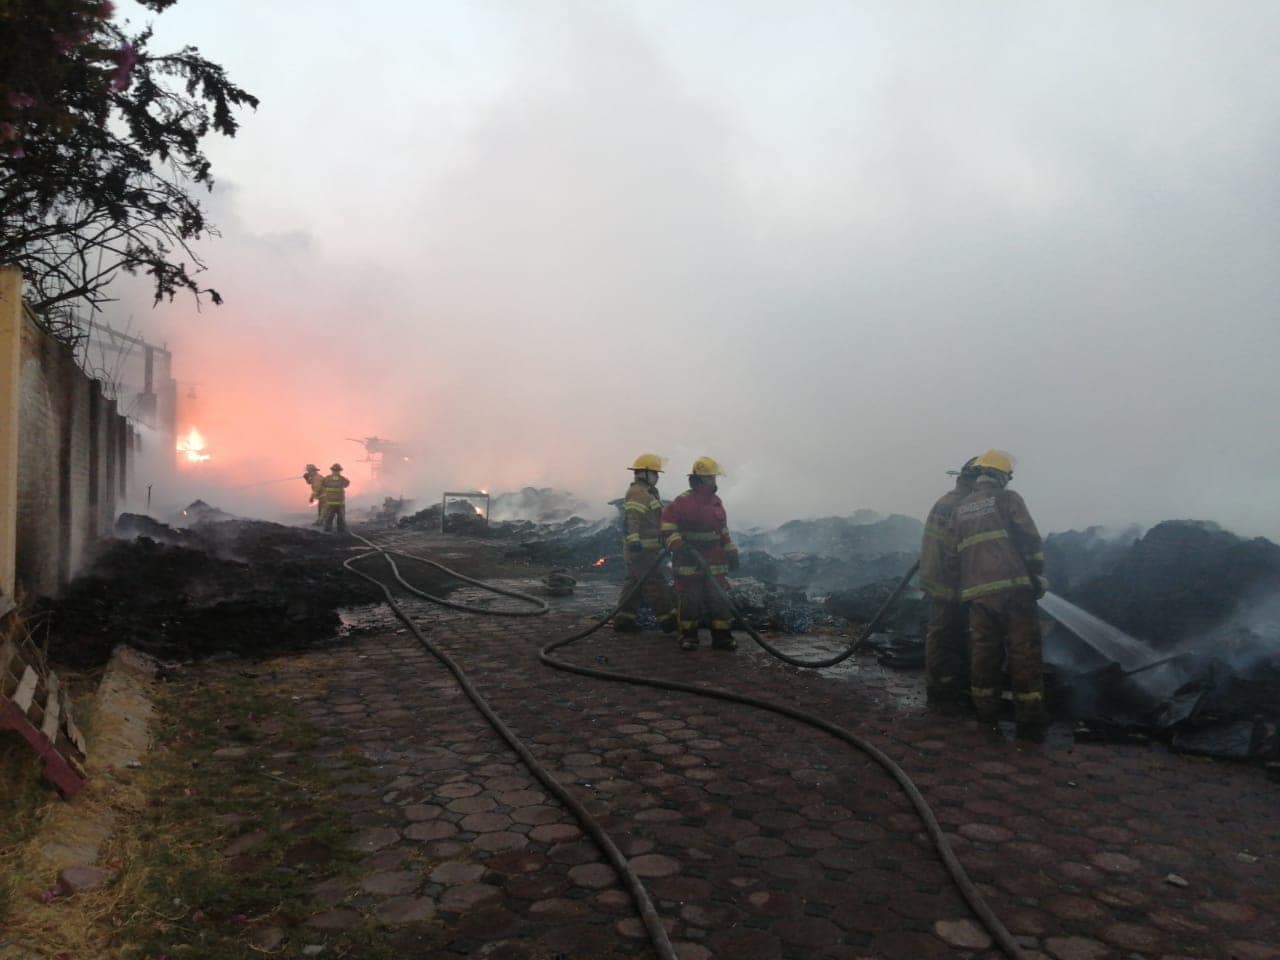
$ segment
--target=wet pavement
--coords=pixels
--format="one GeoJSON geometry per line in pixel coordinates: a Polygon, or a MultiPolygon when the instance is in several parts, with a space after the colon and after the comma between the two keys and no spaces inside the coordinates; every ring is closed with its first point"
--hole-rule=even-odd
{"type": "MultiPolygon", "coordinates": [[[[551,670],[536,662],[539,646],[584,627],[617,587],[590,587],[541,618],[481,618],[410,600],[405,608],[466,671],[497,712],[610,831],[644,880],[683,960],[707,958],[922,958],[998,956],[947,878],[904,794],[879,767],[844,743],[776,714],[687,694],[595,680],[551,670]]],[[[1280,789],[1258,769],[1178,756],[1158,747],[1074,743],[1059,730],[1041,747],[994,739],[974,723],[925,713],[919,673],[895,673],[863,655],[822,674],[785,667],[756,650],[683,652],[660,633],[618,636],[607,628],[564,652],[573,662],[643,675],[709,683],[812,711],[869,739],[899,762],[926,795],[967,871],[1031,957],[1077,960],[1112,958],[1280,958],[1280,789]]],[[[505,960],[653,955],[628,896],[594,847],[471,706],[447,672],[384,607],[349,610],[343,642],[275,665],[279,678],[294,686],[303,716],[322,729],[321,761],[349,778],[341,790],[367,870],[360,878],[324,881],[315,890],[314,936],[374,916],[392,928],[406,955],[491,957],[505,960]]],[[[425,535],[408,546],[481,577],[493,546],[425,535]]],[[[531,591],[536,580],[503,573],[500,584],[531,591]]],[[[804,652],[832,649],[841,639],[829,636],[804,652]]]]}

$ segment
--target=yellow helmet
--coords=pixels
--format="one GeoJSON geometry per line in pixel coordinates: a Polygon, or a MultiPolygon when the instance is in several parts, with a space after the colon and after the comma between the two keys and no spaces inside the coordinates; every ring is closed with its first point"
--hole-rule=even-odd
{"type": "Polygon", "coordinates": [[[636,471],[645,470],[657,472],[663,472],[664,460],[657,455],[646,453],[637,457],[629,469],[636,471]]]}
{"type": "Polygon", "coordinates": [[[723,471],[717,461],[712,458],[704,456],[694,461],[691,470],[691,475],[702,476],[716,476],[723,475],[723,471]]]}
{"type": "Polygon", "coordinates": [[[1006,452],[992,448],[979,456],[973,463],[974,469],[987,468],[996,470],[1011,476],[1014,472],[1015,462],[1013,457],[1006,452]]]}

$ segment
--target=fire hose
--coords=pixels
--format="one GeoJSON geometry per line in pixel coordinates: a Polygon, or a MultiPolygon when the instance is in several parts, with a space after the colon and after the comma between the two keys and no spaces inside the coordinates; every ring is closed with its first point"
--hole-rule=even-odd
{"type": "MultiPolygon", "coordinates": [[[[595,633],[629,602],[648,576],[655,572],[669,552],[663,549],[612,610],[589,628],[542,646],[538,660],[552,668],[584,676],[695,694],[763,709],[811,725],[859,749],[887,771],[905,793],[922,822],[952,882],[980,922],[1010,960],[1027,960],[1024,951],[986,902],[961,865],[923,795],[899,765],[880,749],[848,730],[805,711],[716,687],[645,677],[581,666],[551,656],[553,651],[571,645],[595,633]]],[[[455,661],[433,644],[400,608],[388,587],[370,575],[353,567],[355,562],[380,554],[388,562],[398,582],[412,593],[456,609],[485,614],[511,614],[516,612],[462,606],[428,595],[407,583],[400,574],[391,554],[426,563],[464,581],[501,594],[541,603],[542,610],[517,612],[532,616],[548,612],[544,601],[487,585],[427,559],[386,549],[354,533],[371,550],[344,561],[343,567],[380,587],[394,612],[424,646],[452,672],[462,690],[536,777],[570,810],[600,847],[629,890],[660,960],[678,960],[651,898],[621,852],[587,810],[546,770],[477,692],[455,661]]],[[[832,666],[852,655],[905,590],[919,565],[913,565],[859,636],[840,655],[816,661],[802,661],[777,650],[748,625],[699,555],[694,553],[711,583],[750,635],[767,653],[791,665],[809,668],[832,666]]]]}

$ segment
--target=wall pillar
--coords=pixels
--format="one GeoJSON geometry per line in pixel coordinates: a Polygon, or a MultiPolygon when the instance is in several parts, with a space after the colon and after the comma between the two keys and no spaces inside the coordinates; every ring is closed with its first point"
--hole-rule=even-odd
{"type": "Polygon", "coordinates": [[[0,616],[14,596],[16,565],[16,532],[18,461],[19,389],[22,342],[21,338],[24,319],[22,300],[22,275],[16,267],[0,267],[0,616]]]}

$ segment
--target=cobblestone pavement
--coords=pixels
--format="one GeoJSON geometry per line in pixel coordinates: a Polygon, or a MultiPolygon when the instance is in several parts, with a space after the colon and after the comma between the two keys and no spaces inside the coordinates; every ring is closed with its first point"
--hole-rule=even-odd
{"type": "MultiPolygon", "coordinates": [[[[613,834],[648,887],[683,959],[997,957],[949,882],[906,798],[885,773],[851,747],[778,715],[711,699],[553,672],[536,662],[537,647],[586,623],[579,613],[516,621],[451,614],[416,602],[408,604],[433,639],[457,658],[500,715],[613,834]]],[[[994,740],[971,722],[931,716],[918,703],[919,678],[857,659],[836,677],[795,670],[741,650],[683,652],[659,633],[620,637],[604,630],[566,652],[575,661],[639,674],[708,682],[813,711],[866,736],[896,759],[924,791],[968,872],[1032,957],[1078,960],[1109,958],[1280,958],[1280,790],[1257,769],[1174,756],[1160,747],[1078,744],[1057,736],[1041,747],[994,740]]],[[[444,668],[386,611],[363,616],[363,637],[281,665],[306,717],[323,728],[322,762],[353,777],[342,789],[368,866],[363,880],[325,882],[316,889],[316,933],[371,914],[398,928],[406,954],[501,958],[651,956],[642,926],[611,868],[470,705],[444,668]]]]}

